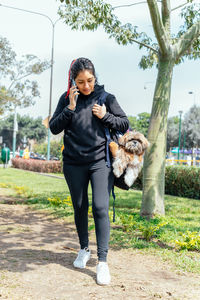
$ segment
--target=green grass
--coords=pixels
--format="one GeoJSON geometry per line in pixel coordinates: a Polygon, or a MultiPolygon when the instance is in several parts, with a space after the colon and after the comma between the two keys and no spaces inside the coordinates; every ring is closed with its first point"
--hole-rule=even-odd
{"type": "Polygon", "coordinates": [[[59,195],[57,194],[64,196],[67,192],[69,193],[68,189],[66,185],[65,180],[61,179],[53,178],[41,175],[36,173],[24,171],[23,170],[7,168],[8,169],[0,169],[0,182],[16,184],[18,186],[25,186],[27,187],[40,197],[47,196],[49,197],[53,195],[54,196],[59,195]]]}
{"type": "MultiPolygon", "coordinates": [[[[188,271],[200,274],[200,246],[197,242],[196,251],[180,250],[177,246],[175,240],[183,241],[183,236],[187,231],[200,233],[200,201],[191,199],[169,196],[165,195],[165,204],[166,216],[157,216],[153,219],[148,221],[140,216],[140,210],[142,198],[142,193],[139,191],[122,191],[116,188],[115,190],[116,198],[116,222],[111,224],[111,233],[110,246],[116,249],[127,248],[138,249],[143,253],[147,252],[159,256],[164,260],[170,261],[179,271],[188,271]]],[[[65,199],[70,195],[65,180],[44,176],[34,173],[8,168],[10,169],[0,169],[0,183],[10,184],[6,194],[17,197],[27,197],[27,204],[33,205],[37,209],[46,209],[51,213],[55,214],[57,218],[66,218],[71,222],[73,218],[73,209],[69,206],[59,204],[60,200],[65,199]],[[48,200],[49,197],[55,199],[53,206],[48,200]],[[24,187],[26,189],[12,188],[14,185],[24,187]],[[56,199],[58,199],[58,204],[56,205],[56,199]],[[18,195],[21,190],[21,196],[18,195]]],[[[94,231],[94,223],[91,214],[91,207],[89,213],[89,226],[90,230],[94,231]]],[[[112,220],[112,205],[113,201],[111,196],[110,203],[110,215],[112,220]]],[[[91,203],[91,187],[88,191],[90,203],[91,203]]]]}

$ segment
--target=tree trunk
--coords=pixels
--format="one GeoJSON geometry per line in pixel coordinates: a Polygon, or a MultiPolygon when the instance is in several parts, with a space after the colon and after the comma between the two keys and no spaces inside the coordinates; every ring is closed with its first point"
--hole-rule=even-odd
{"type": "Polygon", "coordinates": [[[158,71],[158,75],[154,95],[151,117],[148,134],[148,139],[150,143],[150,147],[147,149],[144,160],[143,175],[143,197],[141,209],[141,215],[150,218],[157,214],[165,215],[164,202],[165,180],[165,168],[166,146],[167,120],[168,112],[170,101],[171,87],[173,68],[174,64],[172,58],[160,58],[159,62],[158,71]]]}

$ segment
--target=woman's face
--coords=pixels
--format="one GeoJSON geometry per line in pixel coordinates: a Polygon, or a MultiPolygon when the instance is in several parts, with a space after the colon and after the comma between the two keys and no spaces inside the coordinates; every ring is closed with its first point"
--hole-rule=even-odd
{"type": "Polygon", "coordinates": [[[86,70],[79,72],[79,73],[75,79],[76,84],[80,92],[85,95],[89,95],[94,89],[95,82],[95,78],[93,74],[88,70],[86,70]]]}

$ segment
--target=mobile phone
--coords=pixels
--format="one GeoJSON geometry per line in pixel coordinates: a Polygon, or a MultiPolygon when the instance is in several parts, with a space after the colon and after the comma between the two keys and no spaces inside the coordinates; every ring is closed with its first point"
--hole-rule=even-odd
{"type": "Polygon", "coordinates": [[[72,86],[76,86],[75,80],[72,80],[72,86]]]}
{"type": "MultiPolygon", "coordinates": [[[[72,80],[72,86],[76,86],[77,88],[75,81],[76,80],[72,80]]],[[[78,95],[75,95],[75,101],[77,101],[78,95]]]]}

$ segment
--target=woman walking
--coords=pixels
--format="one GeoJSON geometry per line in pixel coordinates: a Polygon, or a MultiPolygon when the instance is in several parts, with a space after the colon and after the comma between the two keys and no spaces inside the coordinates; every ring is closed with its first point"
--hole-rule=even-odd
{"type": "Polygon", "coordinates": [[[109,217],[108,213],[109,205],[109,198],[114,179],[112,169],[107,167],[106,162],[106,147],[105,126],[112,130],[117,130],[123,133],[127,131],[129,124],[128,119],[113,95],[108,94],[106,98],[105,105],[99,106],[98,101],[104,91],[104,87],[97,84],[97,80],[94,65],[88,58],[78,58],[72,62],[69,72],[68,85],[68,90],[60,98],[56,109],[50,121],[50,129],[53,134],[58,134],[64,130],[63,170],[65,178],[69,188],[73,204],[75,221],[80,244],[80,250],[76,259],[73,263],[75,268],[85,268],[86,264],[91,256],[89,248],[88,231],[88,184],[91,183],[92,193],[92,210],[94,219],[97,244],[97,254],[98,258],[97,271],[97,283],[101,285],[105,285],[109,284],[111,279],[107,261],[108,248],[110,231],[109,217]]]}

